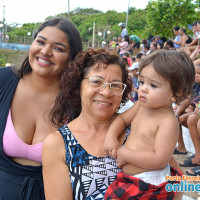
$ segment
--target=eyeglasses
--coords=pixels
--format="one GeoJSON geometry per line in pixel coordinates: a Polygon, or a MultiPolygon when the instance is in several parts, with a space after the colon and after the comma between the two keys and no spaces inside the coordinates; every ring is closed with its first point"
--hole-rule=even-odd
{"type": "Polygon", "coordinates": [[[112,94],[115,95],[119,96],[122,95],[127,85],[120,82],[115,82],[109,83],[102,79],[98,77],[93,76],[91,77],[87,77],[82,79],[89,79],[90,83],[90,88],[94,91],[98,92],[102,91],[107,87],[105,86],[109,85],[109,88],[112,94]]]}

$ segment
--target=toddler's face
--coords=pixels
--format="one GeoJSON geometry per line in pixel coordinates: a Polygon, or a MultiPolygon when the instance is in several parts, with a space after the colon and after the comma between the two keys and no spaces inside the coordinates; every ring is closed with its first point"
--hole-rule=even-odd
{"type": "Polygon", "coordinates": [[[168,107],[172,105],[173,93],[173,92],[168,81],[167,81],[156,72],[155,71],[151,63],[143,68],[139,75],[139,79],[140,83],[138,94],[141,105],[147,108],[155,108],[168,107]]]}

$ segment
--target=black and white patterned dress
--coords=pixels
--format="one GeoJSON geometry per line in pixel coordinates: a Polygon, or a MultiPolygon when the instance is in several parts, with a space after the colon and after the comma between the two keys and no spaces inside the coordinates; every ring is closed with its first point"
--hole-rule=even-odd
{"type": "MultiPolygon", "coordinates": [[[[103,157],[96,157],[89,154],[84,149],[75,138],[72,133],[69,129],[67,125],[65,125],[58,130],[63,137],[65,143],[66,153],[66,163],[69,168],[70,175],[73,193],[73,199],[78,200],[104,200],[104,195],[108,187],[116,178],[119,171],[122,171],[117,166],[115,159],[109,156],[103,157]]],[[[126,130],[126,139],[130,131],[129,127],[126,130]]],[[[127,140],[125,139],[124,143],[127,140]]]]}

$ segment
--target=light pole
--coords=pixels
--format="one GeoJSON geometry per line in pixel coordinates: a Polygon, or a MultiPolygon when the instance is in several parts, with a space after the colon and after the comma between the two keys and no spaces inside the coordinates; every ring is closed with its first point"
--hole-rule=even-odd
{"type": "Polygon", "coordinates": [[[95,37],[95,22],[93,22],[93,35],[92,46],[94,49],[95,37]]]}
{"type": "Polygon", "coordinates": [[[129,10],[130,0],[128,0],[128,7],[126,20],[126,27],[127,29],[128,22],[128,18],[129,10]]]}
{"type": "Polygon", "coordinates": [[[99,45],[99,39],[101,38],[102,34],[103,33],[99,31],[98,34],[99,37],[98,42],[98,47],[99,45]]]}
{"type": "Polygon", "coordinates": [[[5,5],[3,5],[3,34],[4,40],[3,38],[4,41],[2,42],[5,42],[6,31],[5,30],[5,5]]]}
{"type": "Polygon", "coordinates": [[[90,27],[89,28],[90,31],[91,29],[92,28],[93,30],[92,42],[92,46],[94,49],[95,43],[95,22],[93,22],[93,27],[90,27]]]}
{"type": "Polygon", "coordinates": [[[70,21],[70,0],[68,0],[68,18],[70,21]]]}

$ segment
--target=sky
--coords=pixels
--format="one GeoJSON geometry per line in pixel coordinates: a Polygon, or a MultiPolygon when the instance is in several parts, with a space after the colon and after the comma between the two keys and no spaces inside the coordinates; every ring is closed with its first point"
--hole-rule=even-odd
{"type": "MultiPolygon", "coordinates": [[[[18,23],[16,24],[31,23],[42,22],[49,16],[53,16],[61,13],[68,12],[68,0],[11,0],[0,0],[0,21],[3,21],[3,16],[7,24],[18,23]]],[[[127,12],[128,6],[128,2],[130,2],[129,7],[135,7],[138,9],[144,9],[148,3],[148,0],[70,0],[70,5],[69,7],[72,12],[76,7],[85,8],[91,8],[99,10],[105,12],[108,10],[115,10],[118,12],[127,12]]]]}

